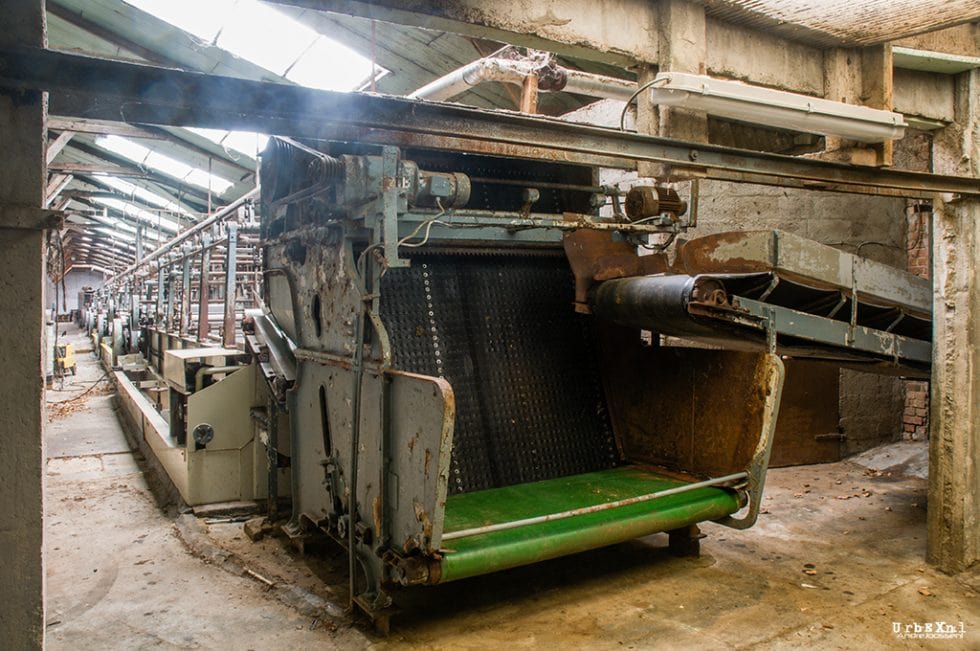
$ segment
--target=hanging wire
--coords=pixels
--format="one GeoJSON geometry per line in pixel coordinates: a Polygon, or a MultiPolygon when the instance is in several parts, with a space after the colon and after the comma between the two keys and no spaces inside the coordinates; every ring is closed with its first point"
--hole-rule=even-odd
{"type": "Polygon", "coordinates": [[[670,81],[670,77],[659,77],[640,86],[630,97],[626,102],[620,116],[619,127],[621,131],[626,131],[625,126],[625,116],[630,105],[637,97],[641,93],[659,83],[667,83],[670,81]]]}

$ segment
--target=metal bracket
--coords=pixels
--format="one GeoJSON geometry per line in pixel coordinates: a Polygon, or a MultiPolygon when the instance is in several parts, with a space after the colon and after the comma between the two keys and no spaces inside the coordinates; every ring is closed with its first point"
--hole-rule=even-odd
{"type": "Polygon", "coordinates": [[[64,211],[14,204],[0,204],[0,228],[27,230],[46,230],[63,228],[66,214],[64,211]]]}
{"type": "Polygon", "coordinates": [[[385,146],[382,150],[382,184],[380,200],[381,206],[382,232],[381,237],[384,247],[385,258],[388,266],[393,268],[410,266],[410,261],[398,258],[398,203],[399,193],[403,191],[399,186],[398,173],[400,152],[397,147],[385,146]]]}

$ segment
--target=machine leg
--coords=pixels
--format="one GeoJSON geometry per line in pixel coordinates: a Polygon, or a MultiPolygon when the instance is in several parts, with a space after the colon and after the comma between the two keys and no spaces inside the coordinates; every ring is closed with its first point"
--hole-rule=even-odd
{"type": "Polygon", "coordinates": [[[689,525],[689,526],[668,531],[669,541],[669,550],[673,555],[681,557],[698,557],[700,554],[700,540],[706,536],[700,532],[698,525],[689,525]]]}

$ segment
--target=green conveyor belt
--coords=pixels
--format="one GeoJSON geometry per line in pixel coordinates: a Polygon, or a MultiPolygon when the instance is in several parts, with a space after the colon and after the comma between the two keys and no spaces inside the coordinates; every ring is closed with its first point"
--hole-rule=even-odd
{"type": "MultiPolygon", "coordinates": [[[[450,581],[550,559],[726,516],[740,509],[738,497],[732,490],[705,486],[688,492],[589,514],[516,528],[445,541],[441,581],[450,581]]],[[[542,481],[450,496],[447,500],[444,532],[450,532],[555,513],[647,494],[683,485],[684,481],[666,477],[639,467],[625,466],[618,468],[542,481]]]]}

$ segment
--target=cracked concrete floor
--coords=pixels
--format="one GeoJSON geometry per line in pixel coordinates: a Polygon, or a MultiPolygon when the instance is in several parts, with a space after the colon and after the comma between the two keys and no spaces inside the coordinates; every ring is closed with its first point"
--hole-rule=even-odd
{"type": "MultiPolygon", "coordinates": [[[[530,567],[399,594],[404,613],[394,619],[392,635],[382,639],[364,622],[331,630],[275,600],[258,582],[230,574],[191,555],[175,536],[171,520],[158,509],[129,453],[116,451],[123,440],[107,398],[94,395],[83,410],[49,424],[48,530],[48,641],[50,648],[207,648],[276,649],[300,646],[463,649],[512,648],[686,649],[695,648],[924,648],[953,649],[980,648],[980,568],[951,578],[925,565],[925,481],[902,475],[906,458],[890,471],[887,450],[876,454],[876,471],[848,462],[770,471],[764,512],[757,527],[741,532],[708,524],[700,559],[675,558],[666,553],[666,536],[659,535],[530,567]],[[938,621],[964,625],[963,640],[898,639],[892,627],[938,621]],[[87,448],[80,455],[57,456],[58,437],[87,448]],[[87,444],[89,431],[98,432],[97,443],[87,444]]],[[[251,544],[238,522],[209,526],[211,540],[234,555],[240,563],[278,583],[296,585],[325,598],[344,600],[344,557],[329,545],[303,557],[274,537],[251,544]]]]}

